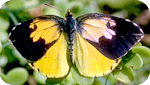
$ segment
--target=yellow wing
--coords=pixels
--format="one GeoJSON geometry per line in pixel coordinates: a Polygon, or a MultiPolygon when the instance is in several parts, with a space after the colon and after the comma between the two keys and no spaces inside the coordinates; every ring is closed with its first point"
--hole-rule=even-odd
{"type": "Polygon", "coordinates": [[[79,33],[75,33],[74,40],[75,44],[74,42],[74,61],[77,68],[80,74],[84,76],[91,77],[95,77],[102,76],[109,73],[117,66],[120,61],[121,60],[113,60],[108,58],[101,53],[93,46],[84,39],[81,37],[79,33]]]}
{"type": "Polygon", "coordinates": [[[61,29],[59,25],[60,24],[53,20],[42,20],[36,19],[38,20],[34,20],[30,25],[31,30],[32,28],[34,29],[36,24],[36,29],[32,32],[30,36],[33,40],[33,42],[39,42],[37,41],[41,38],[45,40],[45,43],[43,44],[48,44],[53,42],[55,41],[50,48],[44,48],[47,49],[46,53],[38,60],[32,63],[29,63],[30,66],[37,71],[39,71],[41,74],[50,78],[58,78],[66,76],[68,73],[70,68],[67,56],[67,42],[65,38],[65,35],[62,31],[61,33],[61,29]]]}
{"type": "Polygon", "coordinates": [[[63,77],[68,74],[69,70],[70,66],[69,68],[69,63],[67,59],[67,43],[65,39],[64,34],[61,34],[61,35],[57,42],[52,46],[48,49],[44,56],[42,56],[42,58],[38,60],[31,64],[32,63],[28,64],[36,70],[40,72],[41,74],[50,78],[54,78],[63,77]]]}

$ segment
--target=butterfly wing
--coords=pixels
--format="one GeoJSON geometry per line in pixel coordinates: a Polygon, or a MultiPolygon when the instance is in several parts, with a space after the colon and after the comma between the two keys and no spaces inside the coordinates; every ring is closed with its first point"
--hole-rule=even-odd
{"type": "Polygon", "coordinates": [[[108,58],[105,56],[100,52],[91,44],[84,39],[79,33],[75,33],[74,40],[74,63],[78,70],[81,75],[89,77],[95,77],[102,76],[109,73],[117,66],[120,61],[120,59],[118,60],[112,60],[108,58]]]}
{"type": "Polygon", "coordinates": [[[91,44],[104,55],[109,58],[112,59],[117,59],[125,55],[130,48],[139,41],[143,38],[143,32],[140,28],[139,26],[134,23],[126,19],[119,18],[108,15],[100,14],[86,14],[81,16],[77,18],[76,17],[77,24],[78,22],[77,30],[84,39],[91,44]]]}
{"type": "Polygon", "coordinates": [[[65,38],[66,37],[62,30],[64,22],[65,21],[61,18],[60,17],[51,15],[52,16],[43,16],[32,19],[29,20],[19,24],[15,27],[13,29],[9,37],[13,44],[23,57],[30,61],[32,61],[28,64],[33,68],[38,71],[42,74],[48,77],[62,77],[68,74],[69,70],[69,63],[67,59],[67,42],[65,38]]]}
{"type": "Polygon", "coordinates": [[[99,14],[86,14],[76,18],[76,24],[77,22],[76,31],[79,32],[75,34],[75,40],[74,38],[75,43],[74,50],[75,60],[75,64],[81,74],[85,76],[90,76],[92,77],[97,76],[101,76],[110,72],[117,66],[120,60],[119,58],[125,55],[132,46],[139,41],[143,37],[143,33],[141,29],[135,24],[128,20],[123,19],[121,18],[117,18],[112,16],[99,14]]]}

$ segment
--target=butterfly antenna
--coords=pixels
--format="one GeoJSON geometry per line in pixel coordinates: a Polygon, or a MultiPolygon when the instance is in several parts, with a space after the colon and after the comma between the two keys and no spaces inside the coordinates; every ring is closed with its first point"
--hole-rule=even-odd
{"type": "Polygon", "coordinates": [[[45,4],[47,3],[44,4],[55,9],[64,13],[66,13],[64,11],[53,6],[49,4],[45,4]]]}
{"type": "Polygon", "coordinates": [[[73,6],[70,10],[71,10],[75,7],[79,0],[77,0],[73,6]]]}
{"type": "Polygon", "coordinates": [[[107,77],[105,83],[105,85],[107,85],[107,83],[108,79],[111,74],[111,72],[107,77]]]}

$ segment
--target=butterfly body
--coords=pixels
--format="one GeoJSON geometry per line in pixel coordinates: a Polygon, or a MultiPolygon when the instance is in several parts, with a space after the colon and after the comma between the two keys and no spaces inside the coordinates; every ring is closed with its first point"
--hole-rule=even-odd
{"type": "Polygon", "coordinates": [[[76,26],[75,27],[76,23],[75,25],[75,19],[72,18],[72,15],[69,9],[66,14],[66,19],[65,23],[66,21],[65,25],[64,30],[68,35],[68,41],[69,51],[69,55],[72,62],[73,63],[74,62],[73,59],[73,51],[74,37],[74,33],[76,26]]]}
{"type": "Polygon", "coordinates": [[[53,15],[46,15],[37,17],[23,22],[14,27],[9,36],[9,38],[13,44],[23,57],[30,61],[29,64],[33,69],[41,73],[41,74],[50,78],[56,78],[65,77],[69,72],[72,65],[76,68],[81,75],[89,77],[97,77],[102,76],[109,73],[120,63],[121,57],[125,55],[131,48],[134,45],[143,38],[143,33],[141,29],[134,23],[128,20],[108,15],[95,13],[91,13],[79,16],[76,19],[72,18],[72,14],[69,10],[66,14],[66,19],[53,15]]]}

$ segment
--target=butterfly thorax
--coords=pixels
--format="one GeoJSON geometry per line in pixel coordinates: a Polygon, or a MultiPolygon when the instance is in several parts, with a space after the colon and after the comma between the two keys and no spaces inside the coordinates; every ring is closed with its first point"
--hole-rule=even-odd
{"type": "Polygon", "coordinates": [[[73,33],[75,28],[74,29],[75,23],[75,19],[72,18],[72,14],[69,9],[66,14],[66,18],[65,27],[65,31],[70,34],[72,34],[73,33]]]}
{"type": "Polygon", "coordinates": [[[73,42],[74,39],[73,39],[75,28],[75,20],[76,19],[72,18],[72,13],[68,10],[66,14],[66,20],[65,25],[65,29],[64,29],[67,34],[68,34],[68,38],[69,50],[69,55],[72,62],[73,64],[73,46],[74,42],[73,44],[74,40],[73,42]]]}

